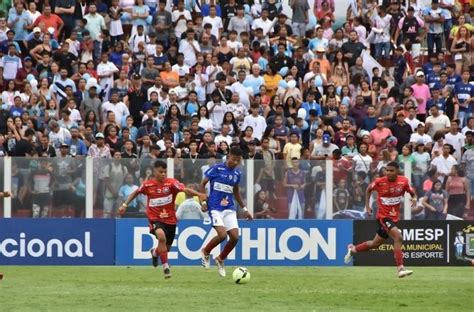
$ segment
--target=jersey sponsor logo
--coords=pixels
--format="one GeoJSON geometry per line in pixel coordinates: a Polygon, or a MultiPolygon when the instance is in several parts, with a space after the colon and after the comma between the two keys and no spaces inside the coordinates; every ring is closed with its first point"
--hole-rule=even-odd
{"type": "Polygon", "coordinates": [[[163,189],[163,193],[168,194],[170,191],[169,187],[164,187],[163,189]]]}
{"type": "Polygon", "coordinates": [[[214,185],[214,190],[226,193],[230,193],[231,195],[233,192],[233,186],[226,184],[218,182],[215,182],[214,185]]]}
{"type": "Polygon", "coordinates": [[[149,204],[150,207],[154,207],[163,206],[172,203],[173,196],[171,194],[165,197],[157,198],[150,199],[149,204]]]}
{"type": "Polygon", "coordinates": [[[391,206],[395,205],[400,204],[403,198],[402,196],[397,196],[399,197],[380,197],[380,200],[382,204],[387,206],[391,206]]]}

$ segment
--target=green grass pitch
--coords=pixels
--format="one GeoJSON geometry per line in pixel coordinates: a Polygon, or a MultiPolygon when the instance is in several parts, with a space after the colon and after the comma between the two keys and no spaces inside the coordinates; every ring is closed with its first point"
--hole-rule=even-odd
{"type": "Polygon", "coordinates": [[[208,272],[200,267],[172,267],[173,278],[164,281],[161,268],[143,267],[86,267],[82,266],[58,267],[5,266],[0,269],[5,275],[0,284],[0,311],[158,311],[162,312],[175,311],[350,311],[474,311],[474,267],[414,267],[412,276],[399,280],[393,267],[248,267],[252,275],[249,285],[235,285],[231,279],[232,267],[227,267],[227,279],[220,278],[214,266],[208,272]]]}

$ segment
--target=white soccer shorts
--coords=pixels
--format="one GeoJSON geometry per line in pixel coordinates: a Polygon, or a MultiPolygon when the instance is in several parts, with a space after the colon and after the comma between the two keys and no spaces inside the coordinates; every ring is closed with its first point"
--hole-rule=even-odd
{"type": "Polygon", "coordinates": [[[212,226],[220,226],[225,227],[227,231],[238,227],[237,215],[235,210],[225,209],[227,210],[220,211],[216,210],[212,210],[210,211],[211,219],[212,226]]]}

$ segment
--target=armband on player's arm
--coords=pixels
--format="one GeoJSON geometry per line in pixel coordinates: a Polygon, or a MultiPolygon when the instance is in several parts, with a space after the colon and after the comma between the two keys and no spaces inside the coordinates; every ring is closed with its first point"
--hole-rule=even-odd
{"type": "Polygon", "coordinates": [[[248,212],[247,206],[246,208],[245,206],[241,208],[243,210],[241,211],[248,212]]]}

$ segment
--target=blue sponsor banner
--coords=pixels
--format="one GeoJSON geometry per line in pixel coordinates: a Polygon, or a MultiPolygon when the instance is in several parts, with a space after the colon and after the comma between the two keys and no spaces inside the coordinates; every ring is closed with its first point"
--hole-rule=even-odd
{"type": "Polygon", "coordinates": [[[0,219],[0,265],[113,265],[115,254],[115,220],[97,219],[0,219]]]}
{"type": "MultiPolygon", "coordinates": [[[[256,266],[329,266],[344,265],[343,260],[348,244],[352,242],[353,236],[353,225],[351,220],[270,220],[257,220],[250,222],[240,220],[240,239],[236,248],[228,257],[226,264],[231,265],[256,266]]],[[[157,241],[150,233],[146,219],[118,219],[116,226],[116,265],[150,265],[150,249],[157,246],[157,241]]],[[[211,226],[197,220],[183,220],[178,223],[177,234],[168,257],[172,265],[200,265],[200,249],[216,234],[211,226]]],[[[216,257],[220,251],[217,247],[211,256],[216,257]]]]}

